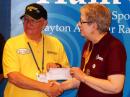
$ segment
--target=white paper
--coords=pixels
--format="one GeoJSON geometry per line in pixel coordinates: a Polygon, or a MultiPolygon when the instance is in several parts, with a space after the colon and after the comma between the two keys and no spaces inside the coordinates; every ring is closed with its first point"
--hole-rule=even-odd
{"type": "Polygon", "coordinates": [[[49,72],[47,74],[47,79],[50,80],[65,80],[73,78],[72,77],[70,74],[70,68],[50,68],[49,72]]]}

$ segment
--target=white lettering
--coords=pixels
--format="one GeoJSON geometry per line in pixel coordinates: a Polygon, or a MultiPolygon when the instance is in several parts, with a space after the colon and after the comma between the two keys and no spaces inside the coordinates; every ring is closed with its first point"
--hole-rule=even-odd
{"type": "Polygon", "coordinates": [[[56,25],[51,26],[53,25],[47,26],[46,27],[44,30],[44,31],[48,31],[49,33],[60,32],[70,32],[71,31],[71,27],[69,26],[64,26],[56,24],[56,25]]]}
{"type": "Polygon", "coordinates": [[[123,25],[119,25],[119,33],[127,33],[125,34],[130,33],[130,28],[125,28],[125,26],[123,25]]]}
{"type": "Polygon", "coordinates": [[[115,20],[117,19],[117,11],[113,11],[112,14],[112,19],[115,20]]]}
{"type": "Polygon", "coordinates": [[[111,30],[111,33],[115,33],[116,27],[112,27],[108,29],[111,30]]]}
{"type": "Polygon", "coordinates": [[[54,3],[57,4],[66,4],[68,3],[63,0],[56,0],[58,1],[54,3]]]}
{"type": "Polygon", "coordinates": [[[77,3],[81,4],[85,4],[87,3],[83,0],[70,0],[70,3],[73,4],[77,4],[77,3]]]}
{"type": "Polygon", "coordinates": [[[79,26],[77,24],[73,32],[80,32],[79,26]]]}
{"type": "Polygon", "coordinates": [[[112,18],[113,20],[117,20],[119,24],[120,23],[123,23],[124,19],[126,22],[126,20],[130,20],[130,14],[118,14],[118,12],[117,11],[113,11],[112,14],[112,18]]]}
{"type": "Polygon", "coordinates": [[[113,4],[120,4],[122,3],[118,1],[120,0],[113,0],[113,4]]]}
{"type": "MultiPolygon", "coordinates": [[[[87,2],[84,0],[55,0],[55,2],[53,3],[58,4],[68,4],[66,3],[70,2],[70,4],[87,4],[87,2]]],[[[111,4],[111,3],[116,4],[120,4],[122,3],[118,0],[113,0],[113,2],[111,1],[110,3],[110,0],[102,0],[102,1],[98,3],[103,4],[111,4]]],[[[42,3],[49,4],[50,3],[49,0],[40,0],[36,3],[42,3]]],[[[97,3],[97,0],[90,0],[88,3],[89,4],[93,3],[97,3]]]]}
{"type": "Polygon", "coordinates": [[[47,0],[40,0],[36,3],[42,3],[49,4],[49,1],[47,0]]]}
{"type": "Polygon", "coordinates": [[[109,4],[111,3],[107,1],[109,0],[101,0],[103,1],[99,4],[109,4]]]}
{"type": "Polygon", "coordinates": [[[97,0],[90,0],[92,1],[87,3],[89,4],[94,3],[97,3],[97,0]]]}

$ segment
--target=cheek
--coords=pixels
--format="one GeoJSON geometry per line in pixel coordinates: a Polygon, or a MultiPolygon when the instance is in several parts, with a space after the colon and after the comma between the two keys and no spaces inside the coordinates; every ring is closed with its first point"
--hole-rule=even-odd
{"type": "Polygon", "coordinates": [[[43,27],[44,26],[40,25],[35,28],[40,31],[43,30],[43,27]],[[37,29],[37,28],[38,28],[39,29],[37,29]]]}
{"type": "Polygon", "coordinates": [[[35,25],[35,27],[39,28],[43,28],[43,24],[39,24],[35,25]]]}
{"type": "Polygon", "coordinates": [[[87,27],[82,27],[82,31],[85,35],[86,34],[90,33],[89,28],[87,27]]]}
{"type": "Polygon", "coordinates": [[[84,27],[81,33],[82,33],[82,35],[86,37],[90,37],[92,32],[92,29],[89,27],[84,28],[86,27],[84,27]]]}
{"type": "Polygon", "coordinates": [[[92,34],[90,33],[94,31],[93,30],[92,26],[86,26],[88,27],[84,28],[86,33],[87,32],[88,34],[92,34]]]}
{"type": "Polygon", "coordinates": [[[27,25],[24,23],[23,27],[24,25],[24,31],[28,30],[27,29],[27,25]]]}

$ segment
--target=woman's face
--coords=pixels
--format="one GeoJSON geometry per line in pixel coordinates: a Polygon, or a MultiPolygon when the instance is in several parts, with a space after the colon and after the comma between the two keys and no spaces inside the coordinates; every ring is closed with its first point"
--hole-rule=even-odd
{"type": "Polygon", "coordinates": [[[85,37],[86,38],[91,40],[93,33],[94,32],[93,25],[92,21],[87,20],[85,15],[83,14],[81,14],[80,21],[79,20],[78,25],[80,29],[81,35],[85,37]]]}

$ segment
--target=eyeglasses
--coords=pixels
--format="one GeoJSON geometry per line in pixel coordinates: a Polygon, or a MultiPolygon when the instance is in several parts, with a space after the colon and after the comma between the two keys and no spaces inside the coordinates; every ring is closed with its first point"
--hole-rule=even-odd
{"type": "Polygon", "coordinates": [[[23,22],[28,22],[35,23],[39,23],[41,21],[33,19],[28,16],[24,16],[22,19],[23,22]]]}
{"type": "Polygon", "coordinates": [[[94,22],[90,21],[82,21],[80,18],[80,23],[82,24],[86,23],[90,24],[94,22]]]}

